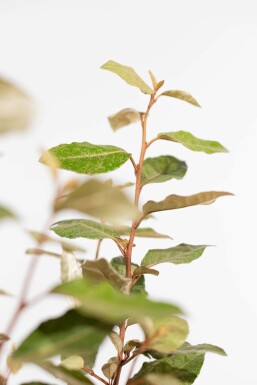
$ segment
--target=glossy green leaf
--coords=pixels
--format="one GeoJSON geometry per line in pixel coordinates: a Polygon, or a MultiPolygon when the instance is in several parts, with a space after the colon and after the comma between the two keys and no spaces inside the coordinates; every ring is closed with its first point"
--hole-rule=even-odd
{"type": "MultiPolygon", "coordinates": [[[[168,238],[172,239],[170,236],[156,232],[154,229],[150,228],[138,228],[135,235],[136,237],[151,238],[168,238]]],[[[122,236],[123,235],[130,235],[131,229],[130,227],[119,227],[118,230],[120,230],[122,236]]]]}
{"type": "Polygon", "coordinates": [[[174,352],[184,343],[189,331],[188,324],[185,320],[177,316],[170,316],[162,319],[150,320],[153,322],[148,324],[148,329],[149,329],[146,333],[146,335],[149,340],[148,346],[150,350],[152,349],[164,353],[170,353],[174,352]]]}
{"type": "Polygon", "coordinates": [[[60,239],[56,239],[46,234],[40,232],[34,231],[29,231],[29,233],[36,242],[40,244],[43,243],[57,243],[61,245],[64,250],[71,251],[77,251],[85,253],[83,252],[87,251],[83,248],[73,243],[67,242],[60,239]]]}
{"type": "Polygon", "coordinates": [[[102,258],[95,260],[87,260],[82,266],[83,276],[94,282],[100,282],[107,281],[115,288],[119,290],[124,293],[128,293],[129,287],[132,279],[128,279],[118,273],[108,261],[102,258]]]}
{"type": "Polygon", "coordinates": [[[194,97],[190,94],[187,92],[179,90],[169,90],[159,94],[162,96],[167,96],[179,99],[187,102],[195,106],[200,107],[201,107],[194,97]]]}
{"type": "Polygon", "coordinates": [[[132,86],[139,88],[143,93],[148,94],[152,94],[153,90],[142,80],[132,67],[130,67],[123,65],[111,60],[110,60],[100,67],[101,68],[112,72],[116,74],[120,77],[127,83],[132,86]]]}
{"type": "Polygon", "coordinates": [[[97,351],[100,344],[110,331],[110,327],[104,323],[87,317],[79,313],[75,310],[70,310],[61,317],[44,322],[25,339],[14,353],[11,360],[22,362],[37,362],[56,355],[80,355],[85,361],[86,366],[93,366],[97,351]]]}
{"type": "Polygon", "coordinates": [[[127,318],[131,318],[135,319],[139,322],[143,322],[146,316],[161,318],[162,317],[182,312],[177,306],[160,302],[149,301],[145,296],[139,295],[124,295],[116,291],[107,283],[99,283],[97,286],[84,279],[71,281],[58,286],[52,290],[52,292],[73,297],[79,301],[80,305],[78,311],[88,316],[92,316],[97,319],[113,324],[121,321],[127,318]]]}
{"type": "Polygon", "coordinates": [[[62,360],[61,365],[63,367],[69,370],[78,370],[82,369],[85,365],[84,360],[81,356],[75,355],[73,355],[66,358],[67,359],[62,360]]]}
{"type": "Polygon", "coordinates": [[[52,148],[42,155],[40,159],[40,163],[48,163],[44,160],[48,157],[48,151],[59,163],[59,167],[63,169],[73,171],[79,173],[91,175],[105,173],[114,170],[118,168],[130,158],[130,154],[118,147],[110,145],[96,145],[86,142],[78,143],[77,141],[69,144],[62,144],[52,148]]]}
{"type": "Polygon", "coordinates": [[[188,196],[170,195],[163,200],[158,202],[154,201],[148,201],[143,207],[143,212],[146,216],[151,213],[160,211],[178,209],[191,206],[197,205],[204,204],[204,205],[213,203],[216,199],[220,197],[234,194],[227,192],[211,191],[207,191],[209,192],[204,192],[188,196]]]}
{"type": "MultiPolygon", "coordinates": [[[[145,363],[143,365],[139,372],[133,377],[133,380],[141,378],[151,373],[158,374],[169,375],[173,375],[181,381],[181,385],[191,385],[195,380],[199,374],[203,364],[204,360],[204,354],[190,354],[188,355],[174,355],[157,360],[145,363]]],[[[142,385],[146,384],[143,380],[142,385]]]]}
{"type": "Polygon", "coordinates": [[[185,162],[179,160],[172,156],[161,156],[153,158],[148,158],[144,161],[143,166],[141,177],[141,185],[144,185],[152,183],[159,183],[164,182],[173,178],[179,179],[183,178],[187,170],[187,166],[185,162]]]}
{"type": "Polygon", "coordinates": [[[204,153],[211,154],[223,152],[227,152],[229,151],[218,142],[216,141],[204,140],[196,137],[190,133],[188,132],[183,131],[179,131],[177,132],[172,132],[162,133],[158,134],[158,138],[170,141],[177,142],[183,145],[189,149],[193,151],[206,152],[204,153]]]}
{"type": "Polygon", "coordinates": [[[64,381],[66,384],[73,385],[93,385],[93,383],[83,374],[79,371],[69,370],[61,366],[56,366],[46,361],[47,362],[42,362],[38,363],[39,366],[45,370],[50,373],[55,377],[59,379],[64,381]]]}
{"type": "Polygon", "coordinates": [[[146,266],[150,267],[158,264],[167,262],[175,264],[182,264],[189,263],[197,259],[202,255],[204,251],[207,246],[205,245],[198,245],[180,244],[176,246],[166,249],[153,249],[149,250],[141,262],[142,266],[146,266]]]}
{"type": "MultiPolygon", "coordinates": [[[[126,275],[126,265],[123,257],[122,256],[120,257],[116,257],[111,260],[111,264],[114,269],[123,277],[127,276],[126,275]]],[[[133,285],[131,292],[133,294],[139,294],[146,295],[147,293],[145,289],[145,279],[143,275],[137,280],[137,281],[135,285],[133,285]]],[[[132,263],[132,271],[134,272],[139,266],[136,264],[132,263]]]]}
{"type": "Polygon", "coordinates": [[[107,221],[119,221],[127,219],[133,219],[138,213],[133,204],[119,187],[114,187],[95,179],[93,179],[85,182],[70,193],[59,199],[55,206],[55,210],[68,209],[74,209],[86,214],[100,218],[107,221]]]}
{"type": "Polygon", "coordinates": [[[27,129],[31,122],[33,115],[33,108],[31,99],[20,88],[8,81],[4,79],[0,78],[0,134],[5,132],[20,131],[27,129]]]}
{"type": "Polygon", "coordinates": [[[221,348],[217,346],[210,344],[204,344],[192,345],[187,342],[186,342],[174,353],[182,355],[181,354],[185,355],[190,354],[200,354],[209,353],[207,352],[218,354],[223,356],[227,356],[226,352],[221,348]]]}
{"type": "Polygon", "coordinates": [[[169,375],[167,375],[151,373],[151,374],[146,375],[143,380],[147,385],[181,385],[181,382],[173,376],[169,375]]]}
{"type": "Polygon", "coordinates": [[[0,220],[2,220],[8,218],[15,218],[15,216],[10,210],[3,206],[0,206],[0,220]]]}
{"type": "Polygon", "coordinates": [[[140,121],[141,116],[140,112],[137,111],[131,108],[125,108],[127,109],[123,109],[116,113],[108,117],[109,122],[113,130],[115,131],[123,127],[136,122],[140,121]]]}
{"type": "Polygon", "coordinates": [[[85,219],[73,219],[69,220],[60,221],[52,225],[51,228],[56,234],[62,237],[73,239],[78,238],[99,239],[110,238],[112,239],[120,236],[120,233],[114,228],[108,225],[85,219]]]}

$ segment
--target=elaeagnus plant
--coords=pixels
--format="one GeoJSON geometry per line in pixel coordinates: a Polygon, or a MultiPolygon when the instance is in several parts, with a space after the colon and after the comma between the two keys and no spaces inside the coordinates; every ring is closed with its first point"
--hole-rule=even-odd
{"type": "MultiPolygon", "coordinates": [[[[93,144],[88,142],[76,142],[58,145],[43,153],[39,161],[48,166],[52,173],[56,187],[56,195],[53,200],[50,231],[59,236],[46,232],[30,232],[36,243],[35,248],[26,250],[28,254],[34,254],[16,311],[6,332],[0,335],[0,347],[11,337],[12,329],[23,310],[44,297],[46,293],[31,301],[27,301],[27,294],[38,256],[45,254],[60,258],[62,283],[52,289],[47,295],[68,296],[71,300],[70,310],[61,316],[42,323],[7,357],[9,372],[16,372],[23,364],[33,363],[70,385],[96,384],[115,385],[121,384],[136,385],[192,385],[199,374],[207,352],[226,355],[222,348],[209,344],[191,345],[187,340],[189,329],[181,309],[173,304],[154,301],[148,298],[145,286],[145,274],[158,275],[158,265],[163,263],[186,264],[198,259],[204,252],[207,246],[182,243],[168,248],[150,250],[141,257],[141,264],[135,263],[136,237],[153,238],[169,238],[170,234],[161,234],[144,224],[146,219],[154,213],[166,210],[174,210],[193,206],[213,203],[217,198],[232,194],[221,191],[206,191],[187,196],[169,194],[160,201],[150,200],[141,204],[140,195],[145,185],[183,178],[187,170],[186,163],[169,154],[155,157],[147,157],[149,148],[153,145],[161,147],[162,141],[170,141],[173,146],[181,145],[191,150],[211,154],[228,151],[219,142],[200,139],[185,131],[161,132],[153,138],[147,128],[150,112],[160,98],[166,97],[179,99],[199,108],[198,102],[189,93],[178,90],[163,90],[164,81],[158,81],[150,70],[151,85],[146,84],[133,69],[113,61],[109,61],[100,67],[117,75],[130,85],[139,89],[149,101],[144,113],[128,107],[108,117],[109,123],[114,131],[132,123],[138,123],[142,131],[142,142],[139,158],[123,149],[112,145],[93,144]],[[107,173],[121,167],[126,162],[131,162],[136,181],[117,186],[110,180],[97,179],[94,175],[107,173]],[[71,244],[67,239],[83,238],[97,240],[96,258],[79,258],[75,255],[78,250],[83,256],[83,250],[75,244],[71,244]],[[112,357],[105,357],[101,349],[102,371],[96,371],[93,366],[101,344],[107,337],[117,350],[112,357]],[[100,258],[100,248],[104,239],[110,239],[115,243],[120,256],[100,258]],[[73,179],[63,184],[58,177],[59,168],[93,177],[81,182],[73,179]],[[65,209],[80,211],[80,218],[55,221],[55,214],[65,209]],[[57,241],[63,249],[60,253],[47,250],[43,245],[57,241]],[[132,339],[127,338],[127,330],[134,324],[139,325],[132,339]],[[125,192],[127,187],[134,188],[134,202],[130,201],[125,192]],[[140,370],[135,373],[135,364],[140,355],[144,362],[140,370]],[[122,376],[123,368],[128,365],[130,369],[125,371],[128,375],[122,376]]],[[[2,385],[8,382],[8,376],[2,376],[2,385]]],[[[0,216],[8,215],[1,208],[0,216]]],[[[40,384],[43,382],[32,382],[25,385],[40,384]]]]}

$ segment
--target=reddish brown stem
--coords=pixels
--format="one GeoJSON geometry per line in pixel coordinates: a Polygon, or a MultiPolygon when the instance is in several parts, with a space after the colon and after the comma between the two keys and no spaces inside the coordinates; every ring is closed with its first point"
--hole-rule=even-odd
{"type": "Polygon", "coordinates": [[[83,370],[90,375],[95,378],[102,382],[103,384],[108,385],[110,384],[104,379],[96,374],[92,369],[85,367],[84,366],[83,370]]]}

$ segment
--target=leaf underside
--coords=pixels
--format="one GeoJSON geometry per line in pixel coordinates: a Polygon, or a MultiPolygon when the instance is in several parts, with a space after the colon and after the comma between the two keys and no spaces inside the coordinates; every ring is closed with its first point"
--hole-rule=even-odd
{"type": "Polygon", "coordinates": [[[190,94],[187,92],[179,90],[169,90],[162,93],[161,96],[167,96],[179,99],[183,101],[185,101],[195,106],[200,107],[201,107],[194,97],[190,94]]]}

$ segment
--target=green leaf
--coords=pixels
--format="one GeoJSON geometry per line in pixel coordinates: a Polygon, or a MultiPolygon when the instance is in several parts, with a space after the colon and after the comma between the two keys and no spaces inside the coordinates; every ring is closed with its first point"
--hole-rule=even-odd
{"type": "Polygon", "coordinates": [[[6,335],[2,333],[0,333],[0,345],[5,342],[9,340],[9,337],[6,335]]]}
{"type": "Polygon", "coordinates": [[[175,376],[159,374],[152,373],[147,375],[144,378],[145,383],[148,385],[181,385],[181,382],[174,377],[175,376]]]}
{"type": "Polygon", "coordinates": [[[123,127],[141,120],[140,119],[141,117],[141,113],[131,108],[125,108],[127,109],[123,109],[116,113],[108,117],[109,122],[113,130],[114,131],[115,131],[123,127]]]}
{"type": "Polygon", "coordinates": [[[141,344],[142,342],[137,339],[133,339],[131,340],[130,340],[125,344],[123,349],[124,353],[130,353],[133,349],[138,348],[141,344]]]}
{"type": "Polygon", "coordinates": [[[130,158],[130,154],[118,147],[110,145],[96,145],[86,142],[78,143],[77,141],[69,144],[62,144],[52,148],[42,155],[39,161],[42,163],[47,163],[46,161],[48,157],[48,151],[59,163],[59,167],[63,169],[73,171],[79,173],[91,175],[105,173],[114,170],[118,168],[130,158]]]}
{"type": "Polygon", "coordinates": [[[0,78],[0,134],[8,132],[17,131],[22,131],[28,128],[31,122],[33,114],[33,110],[32,103],[28,95],[23,92],[20,88],[15,85],[4,79],[0,78]]]}
{"type": "Polygon", "coordinates": [[[152,323],[147,324],[149,329],[146,333],[147,338],[149,342],[148,346],[150,350],[152,349],[164,353],[169,353],[174,352],[184,343],[189,331],[188,324],[185,320],[177,316],[171,316],[161,319],[151,319],[152,323]]]}
{"type": "Polygon", "coordinates": [[[61,366],[69,370],[78,370],[82,369],[85,365],[84,363],[84,359],[80,356],[76,355],[73,355],[68,357],[61,362],[61,366]]]}
{"type": "Polygon", "coordinates": [[[109,221],[120,221],[126,219],[133,219],[138,213],[133,204],[119,187],[114,187],[95,179],[93,179],[85,182],[70,193],[58,200],[55,206],[55,210],[68,209],[72,209],[109,221]]]}
{"type": "Polygon", "coordinates": [[[179,160],[174,157],[170,156],[160,156],[153,158],[148,158],[144,161],[143,166],[141,178],[141,185],[144,185],[152,183],[159,183],[164,182],[173,178],[179,179],[183,178],[187,170],[187,166],[185,162],[179,160]]]}
{"type": "Polygon", "coordinates": [[[29,231],[29,233],[36,242],[40,244],[43,243],[47,242],[52,243],[57,243],[61,245],[64,250],[71,251],[77,251],[85,253],[83,252],[87,251],[83,248],[74,244],[74,243],[67,242],[62,240],[53,238],[45,234],[35,231],[29,231]]]}
{"type": "Polygon", "coordinates": [[[15,218],[15,215],[8,209],[6,207],[0,206],[0,220],[2,220],[8,218],[15,218]]]}
{"type": "Polygon", "coordinates": [[[164,200],[157,202],[152,200],[147,202],[143,207],[143,212],[145,216],[151,213],[160,211],[176,209],[197,205],[204,204],[204,205],[213,203],[216,199],[222,196],[233,195],[232,193],[227,192],[211,191],[207,191],[209,192],[204,192],[196,194],[190,196],[168,195],[164,200]]]}
{"type": "Polygon", "coordinates": [[[117,352],[121,353],[123,348],[123,343],[121,339],[121,338],[117,332],[113,331],[109,334],[109,337],[115,348],[116,348],[117,352]]]}
{"type": "Polygon", "coordinates": [[[139,88],[143,93],[148,94],[152,94],[153,90],[142,80],[132,67],[130,67],[123,65],[111,60],[110,60],[100,67],[101,68],[112,72],[116,74],[120,77],[127,83],[132,86],[139,88]]]}
{"type": "Polygon", "coordinates": [[[80,306],[77,310],[87,316],[91,316],[102,321],[110,323],[112,325],[125,319],[130,318],[136,319],[141,324],[147,316],[160,318],[163,317],[181,312],[181,310],[175,305],[151,301],[141,295],[124,295],[116,291],[107,283],[100,283],[97,285],[91,283],[85,279],[81,279],[65,283],[54,288],[51,292],[74,297],[79,301],[80,306]]]}
{"type": "Polygon", "coordinates": [[[210,344],[199,344],[194,346],[190,344],[187,342],[186,342],[174,353],[177,354],[181,354],[185,355],[190,354],[200,354],[209,353],[207,352],[218,354],[223,356],[227,356],[226,352],[221,348],[217,346],[210,344]]]}
{"type": "MultiPolygon", "coordinates": [[[[116,257],[111,260],[111,264],[114,269],[123,277],[127,276],[126,275],[126,265],[123,257],[122,256],[120,257],[116,257]]],[[[147,295],[147,293],[145,289],[145,279],[143,275],[137,280],[137,281],[135,285],[133,285],[131,292],[131,294],[138,294],[147,295]]],[[[134,272],[139,266],[136,264],[132,263],[132,271],[134,272]]]]}
{"type": "Polygon", "coordinates": [[[44,322],[25,339],[14,353],[11,359],[15,362],[37,362],[56,355],[80,355],[85,361],[86,366],[93,366],[97,351],[99,346],[110,331],[110,326],[98,321],[94,318],[92,319],[80,314],[75,310],[70,310],[61,317],[44,322]]]}
{"type": "MultiPolygon", "coordinates": [[[[170,236],[156,232],[154,229],[150,228],[138,228],[135,235],[136,237],[151,238],[168,238],[172,239],[170,236]]],[[[120,230],[122,236],[123,235],[130,235],[131,229],[130,227],[119,227],[118,230],[120,230]]]]}
{"type": "Polygon", "coordinates": [[[166,249],[155,249],[149,250],[141,262],[142,266],[146,266],[149,267],[154,266],[158,264],[167,262],[175,264],[180,264],[189,263],[198,258],[202,255],[207,245],[198,245],[180,244],[176,246],[166,249]]]}
{"type": "Polygon", "coordinates": [[[112,239],[120,236],[120,233],[114,228],[108,225],[85,219],[72,219],[68,220],[60,221],[52,225],[51,228],[56,234],[62,237],[68,238],[72,239],[77,238],[99,239],[110,238],[112,239]]]}
{"type": "Polygon", "coordinates": [[[144,266],[140,266],[136,268],[133,273],[133,278],[143,274],[148,274],[157,276],[159,275],[159,271],[158,271],[154,269],[149,269],[148,267],[144,266]]]}
{"type": "Polygon", "coordinates": [[[113,378],[118,368],[118,361],[116,357],[112,357],[107,363],[102,366],[102,369],[101,367],[103,374],[107,377],[105,378],[111,379],[113,378]]]}
{"type": "Polygon", "coordinates": [[[94,282],[100,282],[107,281],[115,288],[119,290],[124,293],[128,294],[129,288],[131,281],[131,279],[126,278],[118,273],[107,260],[102,258],[95,261],[88,260],[82,265],[83,275],[86,278],[94,282]]]}
{"type": "Polygon", "coordinates": [[[197,101],[196,100],[192,95],[184,91],[178,90],[169,90],[160,94],[160,96],[167,96],[176,98],[187,102],[195,106],[200,107],[201,107],[197,101]]]}
{"type": "Polygon", "coordinates": [[[52,364],[49,362],[41,362],[37,364],[42,368],[50,373],[55,377],[61,380],[70,385],[93,385],[93,384],[85,375],[78,371],[75,371],[69,370],[61,366],[56,366],[52,364]]]}
{"type": "Polygon", "coordinates": [[[205,152],[207,154],[211,154],[223,152],[227,152],[229,151],[218,142],[216,141],[204,140],[196,137],[190,133],[188,132],[183,131],[179,131],[177,132],[172,132],[162,133],[158,134],[158,138],[170,141],[177,142],[183,145],[193,151],[205,152]]]}
{"type": "MultiPolygon", "coordinates": [[[[196,354],[184,355],[174,355],[157,360],[146,363],[144,363],[142,367],[138,373],[133,377],[133,380],[141,378],[149,374],[153,373],[155,374],[172,375],[176,376],[181,382],[181,385],[191,385],[195,380],[199,374],[204,361],[204,354],[200,354],[196,354]]],[[[146,385],[146,382],[142,381],[142,385],[146,385]]]]}

